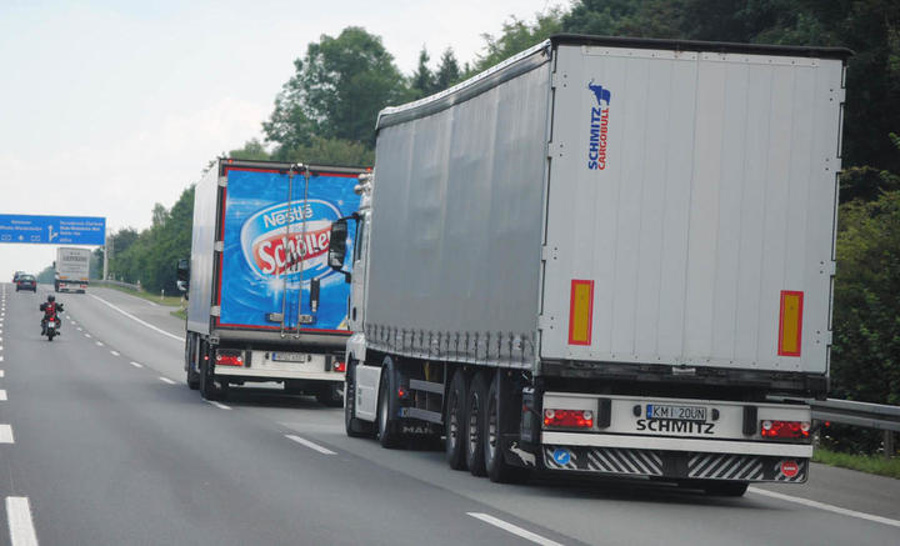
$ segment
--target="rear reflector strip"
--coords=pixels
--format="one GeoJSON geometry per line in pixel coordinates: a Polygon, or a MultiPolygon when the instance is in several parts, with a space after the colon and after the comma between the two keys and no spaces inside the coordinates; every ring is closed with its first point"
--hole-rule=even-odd
{"type": "Polygon", "coordinates": [[[569,328],[569,345],[591,345],[593,304],[594,281],[572,279],[571,286],[569,328]]]}
{"type": "Polygon", "coordinates": [[[801,356],[803,301],[803,291],[781,291],[778,355],[797,357],[801,356]]]}

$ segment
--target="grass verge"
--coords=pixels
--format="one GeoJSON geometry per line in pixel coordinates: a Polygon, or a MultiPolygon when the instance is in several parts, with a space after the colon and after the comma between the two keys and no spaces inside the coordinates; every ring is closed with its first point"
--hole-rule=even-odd
{"type": "Polygon", "coordinates": [[[175,307],[182,307],[182,296],[168,296],[162,297],[146,292],[141,292],[125,287],[109,284],[95,283],[99,286],[115,290],[135,296],[160,305],[175,307]]]}
{"type": "Polygon", "coordinates": [[[879,455],[859,455],[835,452],[822,448],[816,448],[814,452],[813,461],[833,466],[851,469],[868,473],[900,479],[900,458],[886,459],[879,455]]]}

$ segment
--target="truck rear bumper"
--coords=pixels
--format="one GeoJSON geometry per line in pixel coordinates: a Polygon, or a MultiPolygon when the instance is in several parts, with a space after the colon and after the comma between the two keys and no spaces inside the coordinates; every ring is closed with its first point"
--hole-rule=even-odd
{"type": "Polygon", "coordinates": [[[258,381],[279,380],[309,380],[339,382],[344,382],[344,373],[329,372],[276,370],[270,370],[239,368],[230,368],[217,366],[215,369],[215,375],[246,379],[258,381]]]}
{"type": "Polygon", "coordinates": [[[542,450],[544,466],[549,470],[583,472],[623,476],[645,477],[678,480],[718,480],[752,482],[806,483],[808,476],[809,458],[712,452],[674,451],[665,450],[544,444],[542,450]]]}

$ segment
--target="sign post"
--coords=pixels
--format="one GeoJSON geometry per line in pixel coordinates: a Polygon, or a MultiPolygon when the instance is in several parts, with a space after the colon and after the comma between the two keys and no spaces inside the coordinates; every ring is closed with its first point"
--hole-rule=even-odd
{"type": "Polygon", "coordinates": [[[0,214],[0,243],[39,244],[70,245],[104,245],[106,232],[105,225],[107,220],[103,217],[41,216],[31,215],[10,215],[0,214]]]}

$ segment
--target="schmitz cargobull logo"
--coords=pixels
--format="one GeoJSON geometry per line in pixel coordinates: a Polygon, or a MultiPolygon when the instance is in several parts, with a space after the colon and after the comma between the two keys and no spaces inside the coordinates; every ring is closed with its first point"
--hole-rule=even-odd
{"type": "Polygon", "coordinates": [[[587,86],[596,100],[596,106],[591,106],[589,142],[587,153],[587,165],[589,170],[604,170],[607,165],[607,146],[611,91],[591,80],[587,86]]]}
{"type": "Polygon", "coordinates": [[[281,203],[256,212],[245,221],[241,229],[241,246],[245,257],[252,270],[262,278],[300,274],[302,264],[305,279],[325,276],[333,272],[327,265],[327,252],[329,248],[331,223],[341,217],[340,212],[334,205],[325,201],[312,199],[304,202],[281,203]]]}

